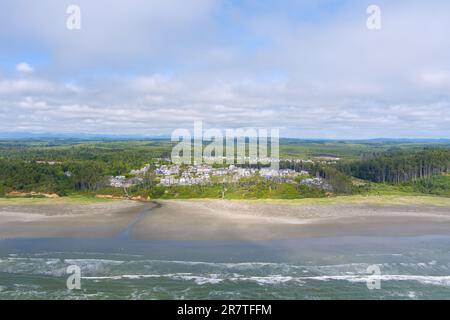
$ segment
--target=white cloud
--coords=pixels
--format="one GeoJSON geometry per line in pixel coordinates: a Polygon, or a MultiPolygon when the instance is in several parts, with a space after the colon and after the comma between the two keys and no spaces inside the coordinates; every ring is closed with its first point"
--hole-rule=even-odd
{"type": "MultiPolygon", "coordinates": [[[[82,10],[83,27],[79,32],[67,32],[64,22],[64,2],[44,1],[37,3],[5,0],[5,10],[0,11],[0,20],[8,26],[7,31],[0,29],[0,43],[8,43],[9,37],[18,37],[17,43],[37,42],[49,56],[48,68],[28,74],[0,77],[0,107],[3,131],[19,129],[72,132],[166,134],[174,128],[191,126],[194,119],[202,119],[211,127],[282,127],[281,135],[313,138],[340,137],[364,138],[375,137],[450,137],[449,115],[450,111],[450,40],[448,36],[450,3],[444,0],[418,1],[377,1],[382,11],[382,30],[373,32],[366,29],[366,2],[351,1],[336,10],[301,19],[302,10],[325,8],[329,1],[321,0],[322,6],[303,1],[290,1],[258,6],[256,1],[244,2],[251,7],[246,10],[227,1],[218,0],[162,1],[131,0],[127,3],[116,1],[77,1],[82,10]],[[276,6],[277,10],[265,10],[266,6],[276,6]]],[[[27,45],[10,49],[0,45],[0,49],[14,57],[15,52],[27,52],[27,45]]],[[[23,63],[22,72],[33,67],[23,63]]]]}
{"type": "Polygon", "coordinates": [[[450,77],[449,73],[443,71],[440,71],[436,72],[426,72],[421,75],[421,79],[423,83],[425,86],[429,86],[437,88],[443,88],[445,87],[450,88],[450,77]]]}
{"type": "MultiPolygon", "coordinates": [[[[253,81],[199,81],[193,83],[181,77],[162,77],[158,75],[149,75],[132,80],[120,79],[112,83],[99,80],[92,82],[81,91],[75,91],[65,85],[54,83],[46,84],[54,90],[35,89],[25,95],[22,89],[3,96],[0,102],[0,110],[2,114],[2,131],[16,131],[20,128],[33,131],[73,132],[121,134],[169,134],[173,128],[183,127],[190,128],[195,120],[204,120],[206,126],[224,128],[247,127],[281,127],[282,136],[318,138],[364,138],[388,136],[399,137],[450,137],[448,110],[450,106],[450,101],[446,99],[436,102],[397,103],[369,99],[337,100],[334,104],[311,93],[299,91],[288,80],[270,84],[253,81]]],[[[48,83],[41,79],[35,78],[33,83],[48,83]]]]}
{"type": "Polygon", "coordinates": [[[16,65],[16,70],[19,72],[26,73],[30,73],[34,72],[34,68],[30,66],[30,65],[24,62],[23,62],[16,65]]]}
{"type": "Polygon", "coordinates": [[[48,81],[43,79],[33,78],[28,79],[0,79],[0,94],[7,96],[14,96],[28,94],[47,94],[53,91],[58,87],[57,84],[48,81]]]}

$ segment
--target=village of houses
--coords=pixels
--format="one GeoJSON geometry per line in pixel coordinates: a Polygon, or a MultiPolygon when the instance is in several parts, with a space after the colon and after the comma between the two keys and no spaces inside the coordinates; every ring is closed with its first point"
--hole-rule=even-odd
{"type": "MultiPolygon", "coordinates": [[[[191,165],[187,165],[167,164],[157,163],[154,170],[155,180],[161,186],[180,186],[203,185],[215,183],[228,183],[237,182],[241,179],[256,176],[262,177],[266,179],[281,183],[293,183],[300,176],[299,182],[310,187],[316,187],[328,190],[332,187],[321,178],[317,177],[311,178],[309,172],[304,170],[298,171],[290,169],[282,169],[276,170],[269,167],[255,168],[248,168],[231,165],[217,168],[207,164],[191,165]]],[[[130,171],[129,177],[123,176],[110,177],[110,186],[118,188],[127,188],[136,185],[142,184],[144,180],[144,176],[152,170],[149,164],[140,169],[130,171]]],[[[300,162],[312,162],[312,160],[302,160],[296,159],[289,161],[300,162]]]]}

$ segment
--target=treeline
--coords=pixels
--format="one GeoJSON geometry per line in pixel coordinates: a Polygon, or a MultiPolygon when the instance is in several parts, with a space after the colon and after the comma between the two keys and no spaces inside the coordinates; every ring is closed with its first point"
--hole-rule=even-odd
{"type": "Polygon", "coordinates": [[[282,160],[280,163],[280,169],[291,169],[299,172],[303,170],[309,172],[311,176],[319,177],[324,179],[333,187],[333,191],[339,194],[348,194],[352,193],[353,189],[351,178],[348,174],[341,171],[334,167],[334,166],[316,162],[299,162],[282,160]]]}
{"type": "Polygon", "coordinates": [[[69,186],[63,171],[57,166],[43,165],[39,165],[33,162],[15,161],[0,159],[0,192],[5,193],[11,191],[27,191],[61,193],[69,186]]]}
{"type": "Polygon", "coordinates": [[[107,185],[107,179],[105,175],[106,168],[99,163],[94,161],[70,161],[59,164],[52,164],[38,163],[34,161],[30,161],[10,160],[0,159],[0,195],[12,191],[54,193],[64,195],[71,191],[94,191],[107,185]]]}
{"type": "Polygon", "coordinates": [[[375,154],[371,156],[365,156],[363,160],[339,164],[337,167],[340,171],[358,178],[374,182],[389,183],[394,183],[396,184],[405,182],[414,181],[450,171],[450,149],[425,149],[417,152],[392,151],[381,154],[375,154]]]}
{"type": "Polygon", "coordinates": [[[341,172],[335,168],[327,165],[323,165],[318,168],[316,175],[324,179],[333,187],[333,191],[339,194],[351,194],[353,191],[353,187],[351,177],[341,172]]]}

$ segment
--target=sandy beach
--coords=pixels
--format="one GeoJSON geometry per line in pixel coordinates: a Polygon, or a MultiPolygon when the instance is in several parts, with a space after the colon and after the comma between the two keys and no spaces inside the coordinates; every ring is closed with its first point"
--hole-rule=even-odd
{"type": "Polygon", "coordinates": [[[450,233],[450,207],[441,206],[393,205],[388,206],[351,204],[315,205],[306,205],[229,201],[160,201],[162,207],[149,214],[134,229],[132,235],[136,239],[190,240],[270,240],[317,236],[358,235],[394,235],[441,234],[450,233]]]}
{"type": "Polygon", "coordinates": [[[44,203],[20,205],[14,204],[10,205],[0,204],[0,238],[78,237],[111,237],[116,235],[127,228],[143,209],[148,206],[138,202],[128,201],[113,201],[105,203],[87,204],[77,204],[53,202],[49,200],[44,203]]]}
{"type": "Polygon", "coordinates": [[[30,204],[0,204],[0,238],[61,237],[114,237],[126,232],[130,238],[145,240],[270,240],[317,236],[362,235],[392,235],[450,234],[450,206],[421,204],[404,204],[386,205],[357,203],[305,204],[250,201],[204,200],[189,201],[185,200],[168,200],[145,203],[129,201],[115,201],[91,204],[54,203],[50,199],[44,203],[30,204]]]}

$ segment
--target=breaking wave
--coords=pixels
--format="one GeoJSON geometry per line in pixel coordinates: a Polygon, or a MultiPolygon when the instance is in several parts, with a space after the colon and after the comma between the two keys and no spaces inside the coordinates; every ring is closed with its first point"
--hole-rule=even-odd
{"type": "Polygon", "coordinates": [[[160,279],[192,282],[199,285],[211,285],[224,283],[251,282],[261,285],[274,285],[293,284],[301,286],[309,281],[345,281],[353,283],[366,282],[370,280],[378,279],[384,282],[391,281],[413,281],[421,284],[450,287],[449,264],[438,264],[435,260],[426,262],[410,263],[386,263],[379,265],[383,273],[378,277],[369,275],[366,270],[369,264],[365,263],[355,263],[317,266],[311,265],[297,265],[282,263],[254,262],[222,263],[191,261],[137,260],[87,259],[44,258],[40,257],[20,257],[13,255],[0,259],[0,278],[2,274],[33,275],[39,275],[51,277],[67,277],[66,270],[69,265],[76,265],[81,268],[83,280],[96,282],[122,280],[160,279]]]}

